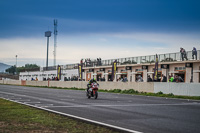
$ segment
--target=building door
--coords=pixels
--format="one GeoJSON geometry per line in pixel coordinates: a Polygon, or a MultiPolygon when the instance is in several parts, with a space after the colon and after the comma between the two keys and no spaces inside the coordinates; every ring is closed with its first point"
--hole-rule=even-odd
{"type": "Polygon", "coordinates": [[[161,70],[159,73],[158,71],[157,79],[158,77],[157,81],[160,82],[161,82],[162,74],[161,70]]]}
{"type": "Polygon", "coordinates": [[[91,78],[91,73],[87,73],[86,76],[86,81],[89,81],[91,78]]]}
{"type": "Polygon", "coordinates": [[[138,76],[141,76],[143,79],[143,72],[138,72],[140,73],[135,74],[135,79],[136,83],[138,80],[138,76]]]}
{"type": "Polygon", "coordinates": [[[183,80],[185,83],[185,72],[181,71],[178,71],[180,72],[175,74],[175,75],[180,76],[183,80]]]}
{"type": "Polygon", "coordinates": [[[111,81],[112,75],[113,74],[108,74],[108,81],[111,81]]]}
{"type": "Polygon", "coordinates": [[[97,74],[97,81],[101,81],[101,77],[102,79],[101,75],[103,74],[97,74]]]}

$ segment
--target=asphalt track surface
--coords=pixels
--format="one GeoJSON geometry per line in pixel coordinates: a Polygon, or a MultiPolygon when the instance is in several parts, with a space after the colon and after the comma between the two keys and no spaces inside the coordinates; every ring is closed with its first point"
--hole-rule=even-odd
{"type": "Polygon", "coordinates": [[[100,92],[98,99],[88,99],[85,94],[85,91],[69,90],[42,88],[20,86],[0,85],[0,98],[8,99],[14,101],[35,107],[73,116],[80,118],[85,119],[92,122],[99,122],[100,124],[109,125],[120,128],[125,132],[126,131],[134,132],[155,133],[196,133],[200,132],[200,101],[195,100],[173,99],[157,97],[142,96],[121,94],[106,93],[100,92]]]}

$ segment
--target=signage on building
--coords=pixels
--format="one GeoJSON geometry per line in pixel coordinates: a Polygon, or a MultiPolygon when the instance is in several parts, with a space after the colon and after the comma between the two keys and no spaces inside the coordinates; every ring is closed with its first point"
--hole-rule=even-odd
{"type": "Polygon", "coordinates": [[[79,77],[82,81],[82,64],[78,64],[78,69],[79,77]]]}
{"type": "Polygon", "coordinates": [[[112,68],[112,75],[111,79],[112,81],[116,78],[115,77],[117,70],[117,61],[116,59],[113,63],[112,68]]]}
{"type": "Polygon", "coordinates": [[[148,66],[142,65],[142,69],[148,69],[148,66]]]}
{"type": "Polygon", "coordinates": [[[143,69],[137,69],[134,71],[138,72],[139,71],[143,71],[143,69]]]}
{"type": "Polygon", "coordinates": [[[156,53],[156,58],[154,71],[153,78],[154,81],[158,80],[158,57],[156,53]]]}
{"type": "Polygon", "coordinates": [[[94,69],[89,69],[89,72],[94,72],[94,69]]]}
{"type": "Polygon", "coordinates": [[[110,72],[112,72],[112,70],[108,70],[108,74],[110,72]]]}
{"type": "Polygon", "coordinates": [[[100,71],[105,71],[105,68],[100,68],[100,71]]]}
{"type": "Polygon", "coordinates": [[[126,70],[132,70],[132,67],[130,66],[126,66],[126,70]]]}
{"type": "Polygon", "coordinates": [[[167,64],[161,64],[161,68],[164,69],[169,69],[169,65],[167,64]]]}
{"type": "Polygon", "coordinates": [[[61,66],[58,65],[57,70],[57,76],[58,80],[61,80],[61,66]]]}
{"type": "Polygon", "coordinates": [[[193,63],[185,63],[185,67],[192,67],[193,65],[193,63]]]}

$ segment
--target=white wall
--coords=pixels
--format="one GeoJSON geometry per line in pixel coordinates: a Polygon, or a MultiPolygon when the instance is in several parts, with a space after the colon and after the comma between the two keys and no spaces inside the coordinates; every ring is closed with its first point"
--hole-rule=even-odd
{"type": "MultiPolygon", "coordinates": [[[[33,78],[35,80],[37,76],[38,80],[39,81],[43,81],[43,78],[47,78],[45,79],[49,78],[52,79],[52,77],[57,77],[57,70],[53,70],[51,71],[43,71],[27,72],[20,72],[19,76],[20,74],[19,80],[26,80],[30,81],[33,78]]],[[[73,69],[69,70],[62,70],[61,82],[62,81],[64,81],[64,77],[69,77],[71,78],[73,76],[78,76],[78,70],[76,69],[73,69]]]]}
{"type": "Polygon", "coordinates": [[[165,94],[173,93],[174,95],[178,95],[193,96],[200,96],[200,84],[198,83],[159,83],[155,82],[154,85],[154,93],[160,92],[160,91],[164,93],[165,94]]]}

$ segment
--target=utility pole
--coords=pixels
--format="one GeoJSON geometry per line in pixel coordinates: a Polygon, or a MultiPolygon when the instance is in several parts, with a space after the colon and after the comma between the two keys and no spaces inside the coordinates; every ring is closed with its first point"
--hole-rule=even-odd
{"type": "Polygon", "coordinates": [[[49,43],[49,37],[51,37],[51,31],[46,31],[45,33],[45,37],[47,37],[47,53],[46,66],[46,71],[48,68],[48,57],[49,43]]]}
{"type": "Polygon", "coordinates": [[[57,40],[57,31],[58,33],[57,28],[57,21],[58,20],[54,19],[54,66],[56,66],[56,54],[57,40]]]}

